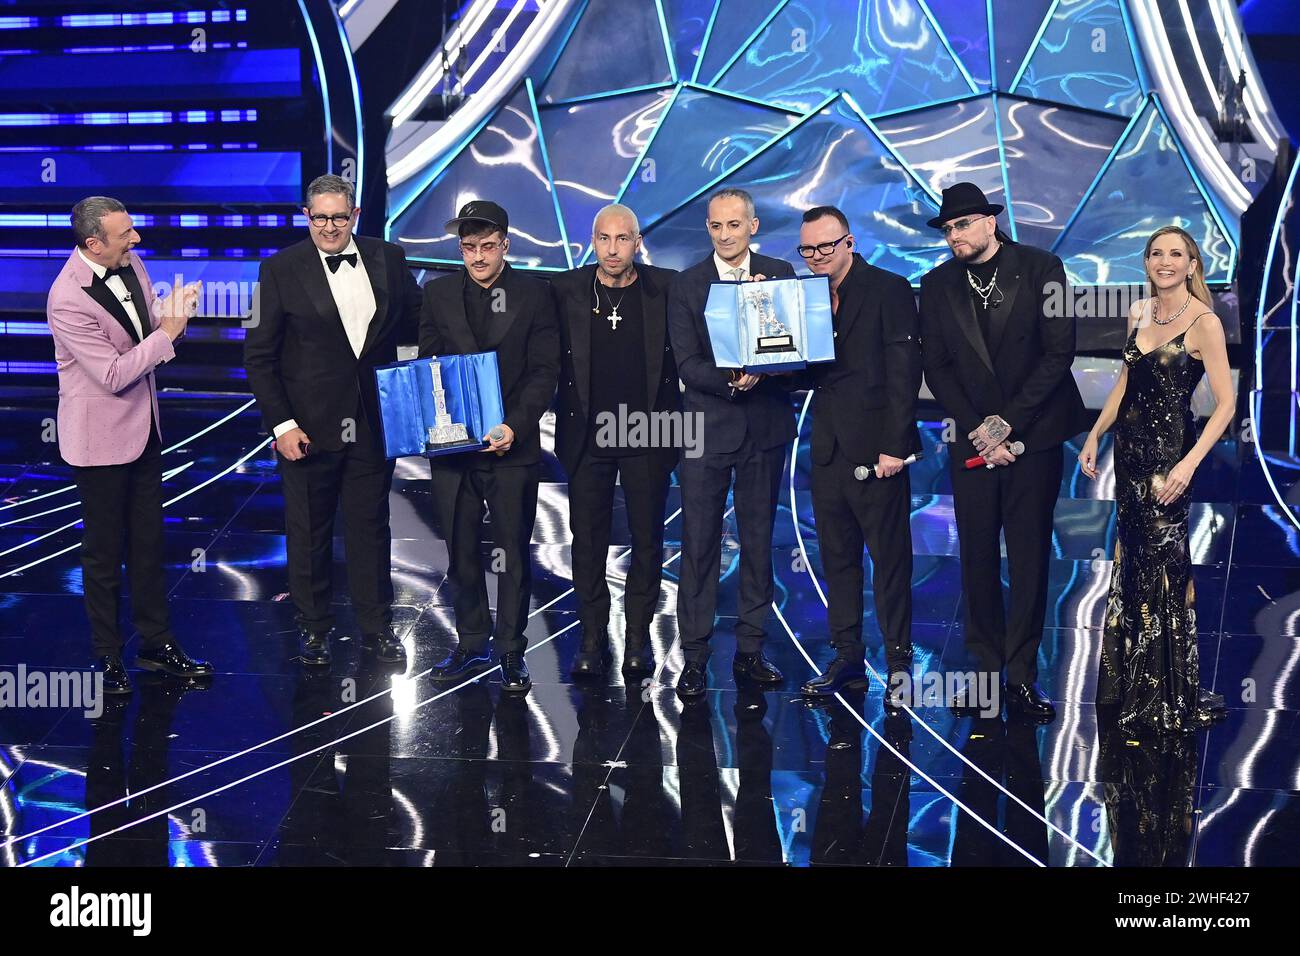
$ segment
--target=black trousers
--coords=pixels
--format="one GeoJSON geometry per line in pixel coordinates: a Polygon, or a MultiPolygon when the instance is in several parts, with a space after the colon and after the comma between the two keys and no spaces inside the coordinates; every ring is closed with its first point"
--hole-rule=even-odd
{"type": "Polygon", "coordinates": [[[827,616],[831,642],[839,655],[862,661],[866,650],[863,642],[864,584],[863,547],[868,549],[873,566],[872,581],[876,611],[889,663],[904,662],[911,653],[912,572],[913,558],[910,530],[910,476],[907,468],[889,479],[871,478],[859,482],[853,475],[855,465],[843,455],[837,444],[830,462],[824,465],[813,463],[811,475],[812,498],[821,560],[827,583],[828,611],[827,616]]]}
{"type": "Polygon", "coordinates": [[[161,486],[161,443],[151,421],[149,440],[138,458],[126,464],[72,467],[72,471],[82,502],[84,530],[81,551],[84,596],[94,656],[120,655],[124,642],[119,625],[122,565],[125,561],[130,586],[132,621],[144,647],[155,647],[172,640],[163,567],[163,533],[161,486]]]}
{"type": "Polygon", "coordinates": [[[389,499],[395,463],[383,457],[382,447],[358,407],[355,439],[338,451],[313,451],[300,461],[290,461],[276,451],[286,514],[287,559],[290,589],[299,627],[317,634],[333,626],[332,597],[333,535],[337,511],[342,512],[348,586],[359,628],[363,634],[382,634],[392,622],[391,539],[389,521],[389,499]]]}
{"type": "Polygon", "coordinates": [[[686,661],[707,661],[716,610],[721,556],[721,537],[727,493],[734,479],[733,501],[740,545],[738,620],[735,630],[738,653],[757,653],[763,646],[765,620],[774,595],[772,536],[786,451],[785,443],[769,449],[758,449],[747,434],[739,449],[727,454],[705,454],[697,458],[684,457],[680,468],[683,508],[682,568],[679,581],[677,610],[679,633],[686,661]]]}
{"type": "Polygon", "coordinates": [[[952,463],[953,492],[965,605],[965,641],[982,671],[1000,672],[1004,667],[1008,684],[1031,683],[1037,679],[1037,654],[1043,631],[1054,510],[1063,473],[1063,458],[1060,446],[1023,456],[1010,466],[965,470],[959,460],[952,463]],[[1004,604],[1000,565],[1000,533],[1005,535],[1010,591],[1009,614],[1004,604]]]}
{"type": "Polygon", "coordinates": [[[663,455],[647,454],[605,458],[583,454],[569,480],[570,526],[572,534],[572,579],[578,602],[584,637],[606,636],[612,604],[606,576],[616,481],[621,483],[632,544],[632,559],[625,586],[624,613],[628,640],[646,642],[661,590],[665,508],[672,467],[663,455]]]}
{"type": "MultiPolygon", "coordinates": [[[[494,633],[498,653],[522,652],[526,646],[525,632],[531,595],[531,561],[530,544],[536,511],[540,473],[540,464],[505,466],[475,458],[462,469],[432,465],[432,489],[440,531],[447,544],[449,558],[448,579],[451,586],[459,644],[466,649],[483,650],[494,633]],[[479,545],[485,502],[490,512],[493,553],[485,570],[479,545]],[[494,573],[497,583],[497,620],[493,629],[485,574],[494,573]]],[[[470,451],[465,457],[482,454],[470,451]]]]}

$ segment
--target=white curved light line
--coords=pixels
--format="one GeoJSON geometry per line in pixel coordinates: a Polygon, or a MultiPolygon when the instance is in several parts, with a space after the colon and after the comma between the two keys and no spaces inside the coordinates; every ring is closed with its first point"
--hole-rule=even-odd
{"type": "MultiPolygon", "coordinates": [[[[9,838],[0,846],[4,847],[84,818],[147,793],[243,756],[296,735],[301,732],[392,693],[391,681],[389,687],[361,700],[355,702],[280,735],[191,770],[183,774],[141,790],[135,791],[132,795],[50,824],[43,828],[21,836],[9,838]]],[[[546,603],[529,613],[528,620],[548,609],[575,591],[571,587],[546,603]]],[[[560,634],[574,626],[574,622],[524,652],[548,643],[560,634]]],[[[431,673],[431,667],[405,680],[411,683],[431,673]]],[[[664,520],[665,527],[681,514],[680,507],[664,520]]],[[[614,560],[619,560],[631,554],[633,548],[629,547],[614,560]]],[[[666,567],[680,556],[680,552],[660,566],[666,567]]],[[[457,690],[474,681],[470,681],[457,686],[457,690]]],[[[423,705],[416,705],[409,713],[423,705]]]]}
{"type": "Polygon", "coordinates": [[[444,57],[449,61],[455,61],[459,48],[467,43],[477,32],[495,8],[495,0],[475,0],[474,4],[433,53],[420,73],[397,98],[389,109],[393,128],[405,122],[416,112],[421,104],[430,94],[444,75],[442,64],[444,57]]]}
{"type": "MultiPolygon", "coordinates": [[[[234,417],[252,405],[255,399],[250,400],[223,417],[177,443],[162,450],[161,454],[169,454],[207,433],[234,417]]],[[[6,510],[24,505],[75,489],[76,485],[72,484],[51,491],[0,506],[0,511],[6,510]]]]}
{"type": "MultiPolygon", "coordinates": [[[[905,704],[902,709],[937,741],[996,788],[1013,800],[1031,815],[1105,866],[1111,865],[1029,806],[1022,800],[989,776],[986,772],[957,749],[905,704]]],[[[790,502],[792,523],[800,550],[805,555],[805,570],[813,584],[823,604],[827,605],[826,597],[809,560],[799,524],[794,487],[795,469],[799,442],[804,420],[814,394],[809,391],[799,416],[790,461],[790,502]]],[[[869,663],[865,663],[866,668],[876,683],[887,688],[887,683],[869,663]]],[[[790,636],[814,671],[821,673],[791,631],[790,636]]],[[[836,695],[841,702],[848,706],[840,695],[836,695]]],[[[857,716],[856,711],[850,707],[848,709],[857,716]]]]}
{"type": "Polygon", "coordinates": [[[1155,86],[1161,93],[1177,132],[1202,176],[1212,184],[1218,195],[1237,216],[1243,213],[1252,201],[1249,191],[1232,173],[1205,126],[1191,109],[1174,60],[1155,0],[1131,0],[1129,7],[1145,60],[1156,76],[1155,86]]]}
{"type": "MultiPolygon", "coordinates": [[[[495,108],[505,94],[521,79],[536,53],[548,40],[571,6],[570,0],[550,0],[542,6],[518,43],[497,68],[489,80],[443,123],[403,157],[388,165],[388,185],[392,188],[418,174],[436,157],[451,150],[495,108]]],[[[427,88],[400,111],[394,108],[394,130],[413,115],[436,82],[436,78],[428,83],[427,88]]],[[[485,9],[493,6],[492,0],[479,0],[485,9]]],[[[441,65],[437,63],[438,77],[441,78],[441,65]]]]}

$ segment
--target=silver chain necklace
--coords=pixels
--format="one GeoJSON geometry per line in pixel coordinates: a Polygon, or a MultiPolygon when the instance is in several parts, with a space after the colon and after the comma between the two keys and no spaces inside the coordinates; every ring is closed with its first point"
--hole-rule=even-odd
{"type": "Polygon", "coordinates": [[[1156,297],[1153,303],[1152,320],[1153,324],[1163,326],[1171,323],[1178,319],[1188,307],[1192,298],[1189,291],[1187,298],[1182,306],[1174,313],[1166,319],[1162,320],[1159,317],[1160,299],[1156,297]]]}
{"type": "Polygon", "coordinates": [[[618,309],[627,294],[626,289],[615,304],[594,275],[593,277],[593,291],[596,295],[597,307],[593,310],[593,314],[599,314],[599,306],[601,294],[603,291],[605,300],[609,303],[611,311],[607,318],[610,323],[612,330],[616,331],[618,323],[623,317],[619,314],[618,309]]]}
{"type": "Polygon", "coordinates": [[[992,275],[986,286],[981,286],[971,270],[967,270],[968,283],[977,296],[980,298],[982,306],[987,310],[989,307],[989,301],[996,289],[997,271],[996,266],[992,275]]]}

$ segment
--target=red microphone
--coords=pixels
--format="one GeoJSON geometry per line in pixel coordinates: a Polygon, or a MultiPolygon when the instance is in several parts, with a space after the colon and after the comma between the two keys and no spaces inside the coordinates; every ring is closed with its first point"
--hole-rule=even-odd
{"type": "MultiPolygon", "coordinates": [[[[982,456],[974,456],[965,460],[964,465],[967,470],[972,470],[983,466],[989,468],[996,467],[991,464],[982,456]]],[[[1018,456],[1024,453],[1024,446],[1022,441],[1016,441],[1006,445],[1007,449],[1012,455],[1018,456]]]]}

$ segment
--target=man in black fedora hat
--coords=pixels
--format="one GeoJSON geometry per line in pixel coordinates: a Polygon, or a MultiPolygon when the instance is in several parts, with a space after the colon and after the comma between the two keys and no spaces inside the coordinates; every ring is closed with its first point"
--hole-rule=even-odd
{"type": "MultiPolygon", "coordinates": [[[[954,256],[925,275],[921,281],[920,309],[925,377],[935,398],[955,424],[949,449],[965,603],[964,638],[981,671],[1005,672],[1008,713],[1050,723],[1056,710],[1037,684],[1037,656],[1044,622],[1053,513],[1063,472],[1062,443],[1087,427],[1086,413],[1071,371],[1075,350],[1075,324],[1068,312],[1048,304],[1067,289],[1063,262],[1050,252],[1014,242],[998,228],[996,217],[1005,207],[990,203],[976,184],[962,182],[944,190],[939,214],[928,223],[942,232],[954,256]],[[1004,606],[1000,570],[1000,537],[1005,534],[1010,586],[1009,612],[1004,606]]],[[[958,696],[957,708],[989,705],[958,696]]]]}
{"type": "Polygon", "coordinates": [[[505,420],[491,426],[483,437],[491,443],[482,451],[440,456],[430,459],[434,505],[447,546],[458,646],[431,670],[434,680],[464,679],[492,665],[488,639],[496,645],[505,691],[526,692],[532,684],[523,658],[531,588],[531,536],[535,518],[541,469],[540,420],[554,396],[560,367],[560,336],[551,290],[544,281],[514,271],[506,260],[509,248],[507,212],[494,201],[478,200],[467,202],[445,228],[457,236],[465,268],[424,285],[419,340],[420,357],[487,352],[496,353],[505,420]],[[493,626],[479,541],[485,503],[489,510],[497,586],[497,618],[493,626]]]}

